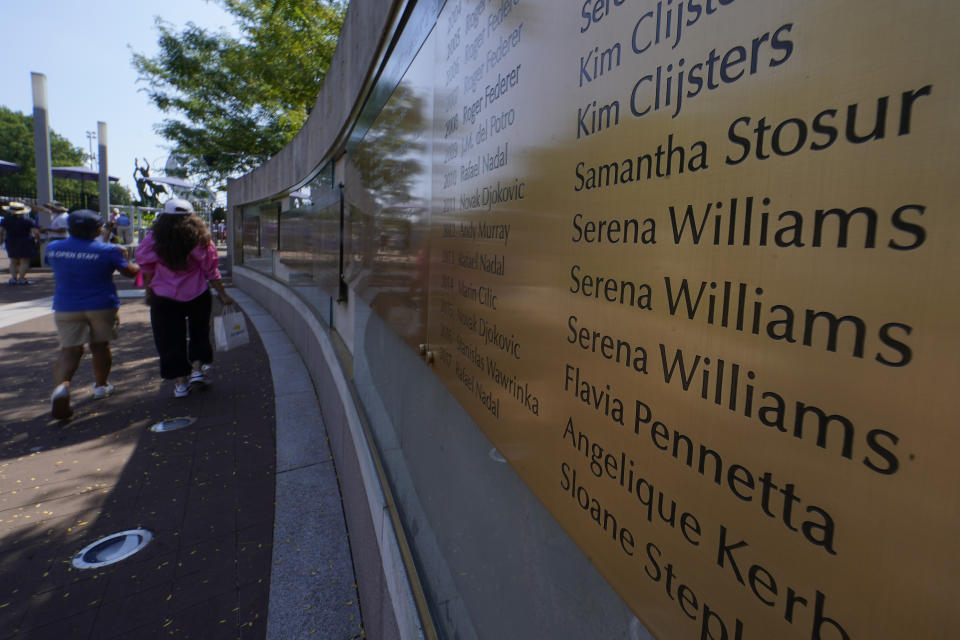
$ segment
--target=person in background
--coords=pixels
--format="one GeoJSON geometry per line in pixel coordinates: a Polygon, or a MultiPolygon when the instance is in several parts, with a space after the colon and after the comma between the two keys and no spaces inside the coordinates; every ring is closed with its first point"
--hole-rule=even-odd
{"type": "Polygon", "coordinates": [[[40,231],[36,222],[29,216],[31,208],[20,202],[11,201],[2,206],[3,218],[0,222],[0,240],[4,243],[10,262],[10,278],[7,284],[14,285],[27,285],[32,284],[26,277],[31,261],[37,250],[37,246],[40,236],[40,231]]]}
{"type": "Polygon", "coordinates": [[[119,211],[117,208],[113,208],[108,216],[107,222],[103,225],[102,238],[104,242],[115,244],[119,242],[117,231],[117,221],[119,217],[119,211]]]}
{"type": "Polygon", "coordinates": [[[221,304],[232,305],[234,300],[225,292],[218,267],[218,255],[207,227],[188,201],[179,198],[168,201],[139,245],[135,258],[143,271],[155,345],[159,356],[161,378],[175,381],[174,398],[186,397],[193,387],[204,387],[208,382],[204,370],[213,361],[213,350],[209,340],[212,300],[208,285],[215,289],[221,304]]]}
{"type": "Polygon", "coordinates": [[[49,201],[39,208],[50,213],[51,217],[50,225],[45,232],[45,242],[44,255],[51,242],[68,238],[68,210],[63,204],[57,201],[49,201]]]}
{"type": "Polygon", "coordinates": [[[117,336],[119,299],[112,275],[115,270],[129,277],[135,277],[139,270],[136,264],[129,263],[120,248],[100,241],[101,219],[95,211],[80,209],[68,214],[69,238],[52,242],[47,248],[46,261],[54,270],[55,288],[53,301],[54,317],[61,348],[54,369],[55,388],[51,397],[51,415],[57,419],[68,419],[72,414],[70,403],[70,384],[84,353],[84,344],[89,342],[95,382],[93,393],[95,399],[102,399],[111,395],[115,388],[108,380],[112,364],[112,355],[109,342],[117,336]]]}
{"type": "Polygon", "coordinates": [[[114,209],[112,210],[118,214],[115,220],[116,227],[115,232],[118,237],[120,244],[127,246],[132,244],[132,226],[130,218],[124,210],[114,209]]]}
{"type": "Polygon", "coordinates": [[[68,229],[68,219],[69,217],[68,210],[63,204],[58,201],[49,201],[42,207],[51,213],[51,220],[48,232],[48,237],[50,241],[65,239],[69,236],[68,229]]]}

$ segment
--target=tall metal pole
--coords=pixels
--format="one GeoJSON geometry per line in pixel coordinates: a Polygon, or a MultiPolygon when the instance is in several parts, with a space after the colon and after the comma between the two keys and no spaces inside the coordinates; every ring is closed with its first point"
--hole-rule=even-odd
{"type": "Polygon", "coordinates": [[[107,146],[107,123],[98,120],[98,149],[99,171],[99,197],[101,217],[105,222],[109,220],[110,208],[107,146]]]}
{"type": "MultiPolygon", "coordinates": [[[[33,109],[35,160],[37,187],[37,199],[40,204],[53,200],[51,165],[51,155],[49,137],[49,126],[47,106],[46,76],[32,71],[31,75],[33,98],[33,109]]],[[[38,221],[41,227],[49,227],[51,217],[46,213],[42,213],[38,221]]]]}

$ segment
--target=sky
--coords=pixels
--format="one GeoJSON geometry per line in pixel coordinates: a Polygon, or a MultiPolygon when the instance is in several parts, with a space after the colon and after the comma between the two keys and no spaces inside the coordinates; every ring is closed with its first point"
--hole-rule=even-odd
{"type": "MultiPolygon", "coordinates": [[[[225,29],[236,35],[233,19],[218,3],[204,0],[0,0],[0,14],[4,26],[0,49],[0,105],[29,115],[33,113],[31,71],[46,75],[49,122],[51,129],[88,153],[91,149],[86,131],[97,132],[99,120],[107,124],[107,152],[109,174],[115,176],[137,197],[133,175],[135,159],[146,160],[151,164],[151,175],[161,175],[170,145],[153,130],[163,118],[163,114],[150,103],[131,61],[133,50],[153,57],[157,51],[157,33],[154,17],[159,16],[179,30],[189,22],[211,30],[225,29]]],[[[93,139],[93,152],[97,151],[97,141],[93,139]]]]}

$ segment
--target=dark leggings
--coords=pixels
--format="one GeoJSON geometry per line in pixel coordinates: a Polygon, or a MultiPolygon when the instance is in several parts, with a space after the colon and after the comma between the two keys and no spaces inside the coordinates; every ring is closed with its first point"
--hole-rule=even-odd
{"type": "Polygon", "coordinates": [[[197,361],[207,364],[213,361],[213,352],[209,337],[209,326],[212,302],[210,291],[206,291],[200,296],[185,302],[154,295],[151,304],[151,321],[155,345],[160,359],[161,378],[172,379],[188,376],[192,370],[192,362],[197,361]]]}

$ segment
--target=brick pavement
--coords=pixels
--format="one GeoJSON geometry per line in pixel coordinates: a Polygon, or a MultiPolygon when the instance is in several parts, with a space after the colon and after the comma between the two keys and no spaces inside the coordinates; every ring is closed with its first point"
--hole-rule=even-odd
{"type": "MultiPolygon", "coordinates": [[[[49,418],[52,366],[58,348],[51,314],[0,328],[0,639],[123,638],[265,638],[273,533],[275,472],[273,388],[266,353],[252,325],[250,346],[216,356],[210,389],[175,401],[170,383],[161,382],[150,331],[148,310],[140,300],[125,300],[120,311],[120,338],[113,344],[114,364],[111,379],[118,391],[106,400],[93,401],[91,364],[87,353],[73,382],[74,419],[62,424],[49,418]],[[72,555],[100,536],[140,527],[153,531],[155,538],[142,552],[111,567],[81,571],[70,566],[72,555]],[[163,434],[152,433],[147,428],[162,419],[184,415],[198,418],[193,427],[163,434]]],[[[23,287],[0,284],[0,308],[52,295],[52,275],[43,270],[30,273],[37,284],[23,287]]]]}

